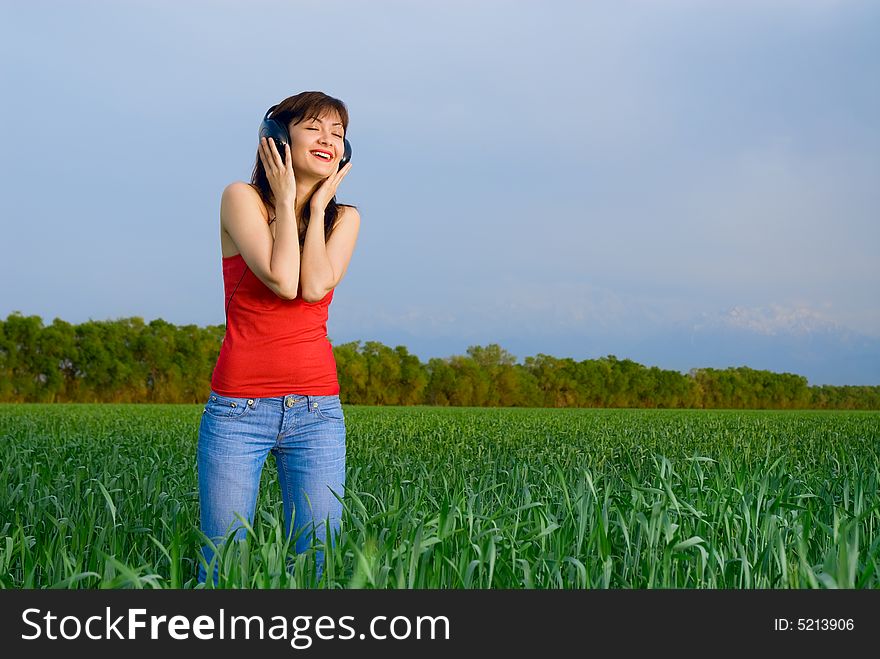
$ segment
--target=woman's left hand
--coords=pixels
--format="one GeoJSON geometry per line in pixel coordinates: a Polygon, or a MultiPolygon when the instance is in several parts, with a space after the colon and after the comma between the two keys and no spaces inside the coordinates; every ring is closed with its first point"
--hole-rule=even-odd
{"type": "Polygon", "coordinates": [[[351,161],[344,166],[326,178],[319,188],[313,193],[310,203],[312,214],[324,212],[331,199],[335,196],[338,185],[351,168],[351,161]]]}

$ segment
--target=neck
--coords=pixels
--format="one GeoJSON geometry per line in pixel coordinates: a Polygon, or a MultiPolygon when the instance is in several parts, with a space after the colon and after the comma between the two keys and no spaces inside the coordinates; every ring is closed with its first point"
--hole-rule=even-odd
{"type": "Polygon", "coordinates": [[[321,178],[306,178],[302,180],[298,178],[296,184],[296,198],[295,213],[298,218],[302,217],[306,204],[309,203],[314,193],[322,184],[327,179],[321,178]]]}

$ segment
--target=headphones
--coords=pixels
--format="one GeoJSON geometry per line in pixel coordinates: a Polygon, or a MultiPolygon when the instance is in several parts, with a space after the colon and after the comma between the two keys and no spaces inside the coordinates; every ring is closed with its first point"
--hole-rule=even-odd
{"type": "MultiPolygon", "coordinates": [[[[282,123],[269,118],[269,114],[278,106],[274,105],[269,108],[264,117],[259,129],[259,138],[268,137],[272,138],[283,162],[285,157],[285,153],[284,144],[290,145],[290,139],[287,127],[282,123]]],[[[343,138],[344,144],[344,152],[339,164],[337,171],[350,161],[352,153],[352,148],[347,138],[343,138]]]]}
{"type": "MultiPolygon", "coordinates": [[[[260,126],[258,134],[260,140],[264,137],[272,138],[283,162],[285,158],[285,150],[284,145],[290,145],[290,139],[287,127],[282,123],[270,118],[269,115],[278,105],[277,104],[270,107],[265,114],[260,126]]],[[[344,152],[339,164],[337,171],[347,164],[351,160],[352,152],[351,145],[347,139],[343,137],[344,145],[344,152]]],[[[226,322],[228,326],[228,308],[235,293],[243,278],[247,271],[247,265],[235,287],[226,305],[226,322]]]]}

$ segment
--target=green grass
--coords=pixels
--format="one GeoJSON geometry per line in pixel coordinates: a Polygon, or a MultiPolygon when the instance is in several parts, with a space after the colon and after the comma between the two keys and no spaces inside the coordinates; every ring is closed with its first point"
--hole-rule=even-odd
{"type": "MultiPolygon", "coordinates": [[[[347,407],[347,478],[341,534],[335,548],[328,548],[323,582],[315,584],[312,552],[297,556],[291,572],[284,565],[295,556],[283,535],[281,498],[271,456],[264,470],[256,518],[245,542],[226,544],[221,552],[221,587],[445,588],[877,588],[880,583],[880,412],[823,412],[347,407]]],[[[45,405],[0,405],[0,588],[194,588],[199,544],[195,453],[201,405],[45,405]]]]}

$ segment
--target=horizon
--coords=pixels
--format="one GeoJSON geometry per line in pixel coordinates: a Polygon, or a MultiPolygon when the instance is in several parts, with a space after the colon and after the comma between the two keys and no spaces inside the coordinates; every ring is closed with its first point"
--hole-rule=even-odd
{"type": "MultiPolygon", "coordinates": [[[[572,359],[575,363],[612,359],[619,362],[629,361],[648,369],[657,368],[663,371],[676,372],[685,376],[691,375],[693,371],[708,370],[749,369],[757,371],[768,372],[778,375],[793,375],[806,378],[808,387],[836,386],[880,386],[880,385],[863,385],[843,384],[833,385],[811,382],[807,376],[801,373],[756,368],[748,364],[735,364],[724,367],[718,367],[695,364],[685,369],[666,368],[658,365],[639,361],[624,355],[618,355],[611,353],[578,359],[567,355],[539,350],[535,353],[518,355],[513,353],[508,347],[496,341],[490,341],[484,344],[469,344],[463,351],[425,356],[413,351],[409,346],[402,344],[391,345],[378,339],[352,339],[344,341],[335,341],[332,336],[327,336],[334,348],[351,343],[358,343],[360,348],[371,342],[375,341],[392,350],[401,347],[405,348],[408,354],[418,357],[420,365],[426,366],[432,357],[449,360],[455,357],[469,358],[467,352],[471,347],[484,348],[497,344],[503,352],[514,357],[516,366],[525,366],[526,358],[535,358],[542,354],[558,360],[572,359]]],[[[178,330],[188,326],[194,326],[202,330],[208,327],[192,323],[183,325],[172,323],[160,317],[148,320],[138,315],[108,319],[90,319],[82,322],[109,323],[139,321],[146,327],[156,321],[170,324],[178,330]]],[[[53,318],[50,322],[40,316],[42,328],[50,327],[56,320],[67,321],[58,317],[53,318]]],[[[10,316],[18,314],[25,319],[30,316],[14,309],[6,318],[0,318],[0,323],[6,322],[10,316]]],[[[68,323],[75,327],[82,323],[68,323]]],[[[222,322],[213,326],[223,326],[222,322]]],[[[30,317],[39,316],[31,313],[30,317]]]]}

